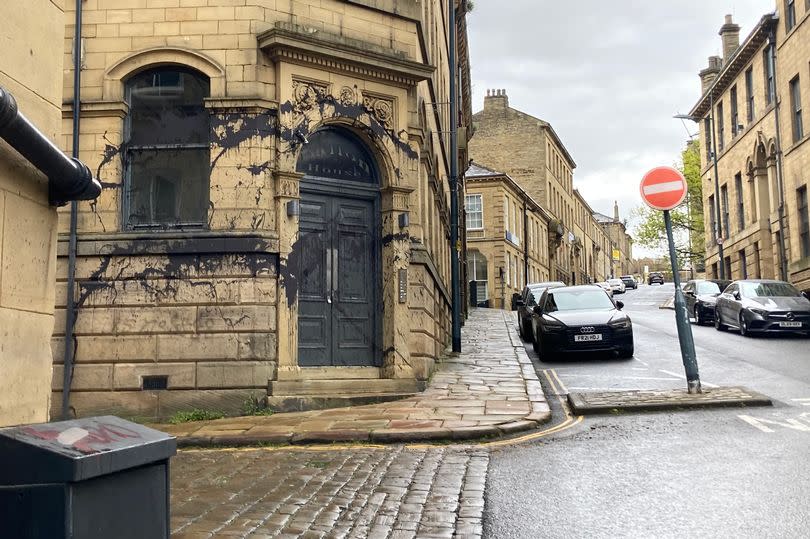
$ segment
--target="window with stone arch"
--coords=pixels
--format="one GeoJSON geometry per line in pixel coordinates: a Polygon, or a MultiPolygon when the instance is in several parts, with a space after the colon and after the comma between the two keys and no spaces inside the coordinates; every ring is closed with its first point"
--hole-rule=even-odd
{"type": "Polygon", "coordinates": [[[475,281],[475,285],[477,290],[477,300],[479,303],[489,300],[488,289],[488,275],[487,260],[485,256],[475,249],[468,252],[467,263],[467,272],[470,280],[475,281]]]}
{"type": "Polygon", "coordinates": [[[125,164],[123,214],[124,229],[206,228],[209,200],[210,158],[210,128],[209,115],[204,106],[204,99],[210,95],[210,81],[208,77],[194,70],[178,66],[162,66],[137,73],[125,81],[125,98],[130,110],[125,122],[124,160],[125,164]]]}

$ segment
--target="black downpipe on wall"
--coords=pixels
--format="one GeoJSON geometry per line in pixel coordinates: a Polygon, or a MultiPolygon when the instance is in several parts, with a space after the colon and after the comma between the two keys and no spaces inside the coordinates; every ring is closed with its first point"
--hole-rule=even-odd
{"type": "Polygon", "coordinates": [[[528,214],[527,199],[523,198],[523,230],[524,252],[524,284],[525,286],[529,284],[529,246],[528,241],[529,237],[528,232],[528,222],[529,218],[528,214]]]}
{"type": "MultiPolygon", "coordinates": [[[[78,208],[77,201],[71,202],[68,256],[66,312],[64,347],[64,361],[62,403],[62,420],[70,419],[70,395],[72,383],[75,347],[74,338],[74,329],[76,316],[75,289],[75,275],[77,240],[77,220],[78,208]]],[[[76,0],[75,11],[75,21],[73,47],[73,96],[72,151],[74,159],[78,159],[79,151],[81,100],[81,49],[82,21],[82,0],[76,0]]]]}
{"type": "Polygon", "coordinates": [[[39,170],[48,177],[49,202],[53,205],[62,205],[71,200],[92,200],[99,196],[101,189],[100,183],[92,177],[90,169],[76,158],[68,157],[28,119],[20,112],[15,99],[5,88],[0,87],[0,137],[39,170]]]}

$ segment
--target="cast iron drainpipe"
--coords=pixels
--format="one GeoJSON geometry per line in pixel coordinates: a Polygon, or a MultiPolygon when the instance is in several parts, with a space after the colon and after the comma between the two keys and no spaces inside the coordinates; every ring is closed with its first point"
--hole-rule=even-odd
{"type": "Polygon", "coordinates": [[[50,205],[59,206],[73,200],[92,200],[100,196],[102,186],[93,176],[89,168],[78,159],[69,157],[35,127],[18,109],[16,101],[6,89],[0,86],[0,137],[48,177],[49,183],[48,191],[50,205]]]}

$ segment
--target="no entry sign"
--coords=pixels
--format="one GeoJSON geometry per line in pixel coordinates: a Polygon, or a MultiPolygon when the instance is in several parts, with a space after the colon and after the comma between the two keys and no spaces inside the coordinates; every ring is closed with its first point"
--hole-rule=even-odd
{"type": "Polygon", "coordinates": [[[641,196],[645,203],[653,209],[662,210],[670,210],[679,205],[685,198],[687,191],[687,186],[685,178],[677,169],[666,166],[659,166],[646,173],[641,182],[640,187],[641,196]]]}

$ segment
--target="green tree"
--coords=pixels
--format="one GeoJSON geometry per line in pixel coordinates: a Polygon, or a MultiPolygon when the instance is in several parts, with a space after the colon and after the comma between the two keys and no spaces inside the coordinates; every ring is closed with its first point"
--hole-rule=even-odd
{"type": "MultiPolygon", "coordinates": [[[[704,271],[705,245],[705,236],[703,214],[703,204],[700,171],[700,148],[697,139],[688,142],[681,154],[681,162],[675,166],[685,175],[689,192],[683,204],[670,211],[672,221],[678,268],[684,268],[688,263],[698,271],[704,271]]],[[[634,242],[647,248],[662,251],[668,256],[668,249],[665,225],[662,211],[654,210],[645,205],[634,209],[633,214],[639,222],[634,231],[634,242]]]]}

